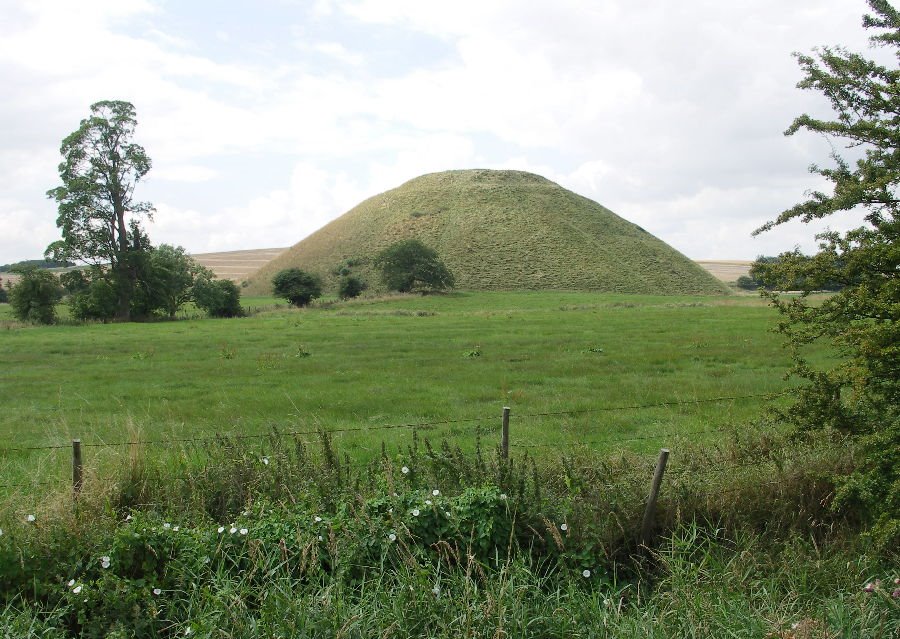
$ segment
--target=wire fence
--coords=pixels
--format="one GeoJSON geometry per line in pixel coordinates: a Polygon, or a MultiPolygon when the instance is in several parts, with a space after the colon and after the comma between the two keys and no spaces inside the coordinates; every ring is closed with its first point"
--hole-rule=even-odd
{"type": "MultiPolygon", "coordinates": [[[[409,430],[415,433],[443,426],[462,426],[480,436],[496,432],[498,415],[488,417],[459,418],[390,424],[357,426],[326,429],[273,430],[262,433],[243,434],[228,433],[202,436],[149,439],[129,439],[117,441],[88,441],[74,440],[70,443],[0,447],[0,458],[17,453],[87,448],[103,449],[140,446],[168,446],[182,444],[224,443],[281,438],[319,437],[346,434],[409,430]]],[[[704,428],[674,432],[658,432],[633,435],[607,432],[600,438],[582,439],[575,441],[551,443],[517,440],[511,445],[513,449],[555,451],[563,455],[571,453],[575,449],[643,441],[665,441],[701,435],[720,434],[729,430],[725,427],[704,428]]],[[[640,404],[515,414],[515,420],[534,420],[557,417],[586,415],[628,411],[632,412],[660,408],[682,407],[757,399],[774,399],[790,393],[791,391],[673,400],[640,404]]],[[[44,478],[26,483],[0,483],[0,489],[25,488],[70,483],[72,478],[48,479],[44,478]]],[[[506,443],[507,449],[501,451],[505,457],[509,455],[509,408],[504,408],[502,441],[506,443]]],[[[587,426],[581,425],[579,434],[601,430],[603,425],[587,426]]],[[[72,463],[81,466],[80,449],[72,463]]],[[[722,472],[722,469],[714,469],[709,472],[722,472]]],[[[729,464],[730,468],[744,464],[729,464]]],[[[745,464],[759,465],[759,461],[745,464]]]]}

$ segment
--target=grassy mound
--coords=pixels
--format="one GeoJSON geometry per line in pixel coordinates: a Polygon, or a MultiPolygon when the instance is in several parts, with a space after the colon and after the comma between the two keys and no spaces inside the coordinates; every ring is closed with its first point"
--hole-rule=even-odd
{"type": "Polygon", "coordinates": [[[660,240],[593,201],[565,189],[542,177],[521,171],[459,170],[424,175],[365,201],[288,250],[251,276],[249,294],[269,292],[272,275],[285,268],[298,267],[323,275],[328,289],[335,290],[341,271],[363,277],[375,289],[381,284],[371,266],[371,258],[380,250],[401,239],[417,238],[436,250],[454,274],[459,288],[471,290],[587,290],[608,292],[662,294],[718,294],[728,291],[715,277],[660,240]]]}

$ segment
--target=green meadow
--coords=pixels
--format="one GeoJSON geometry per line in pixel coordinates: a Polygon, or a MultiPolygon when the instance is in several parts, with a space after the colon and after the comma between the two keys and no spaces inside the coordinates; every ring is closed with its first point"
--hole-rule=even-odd
{"type": "MultiPolygon", "coordinates": [[[[582,445],[601,450],[629,449],[650,452],[683,436],[713,440],[724,436],[716,430],[747,425],[762,415],[762,399],[694,401],[781,392],[788,356],[771,330],[775,314],[756,297],[655,297],[562,292],[459,292],[446,295],[383,298],[292,309],[264,297],[243,300],[252,316],[233,320],[186,319],[170,322],[29,327],[5,321],[0,337],[1,379],[6,402],[0,421],[0,449],[65,445],[77,437],[87,444],[174,440],[222,435],[264,435],[275,429],[284,432],[333,431],[342,450],[362,460],[378,453],[382,442],[393,449],[409,444],[410,430],[385,426],[450,422],[422,427],[421,434],[435,441],[446,439],[470,450],[477,436],[491,443],[498,437],[502,407],[510,406],[512,450],[537,445],[532,453],[582,445]]],[[[40,466],[66,477],[65,451],[12,451],[2,455],[8,476],[28,476],[28,468],[40,466]]],[[[90,451],[90,455],[115,455],[114,448],[90,451]]]]}
{"type": "Polygon", "coordinates": [[[6,409],[0,417],[0,635],[21,637],[561,637],[893,637],[900,631],[893,556],[855,538],[854,516],[830,509],[835,489],[830,473],[853,468],[855,449],[830,440],[795,441],[766,416],[767,395],[787,391],[788,354],[772,330],[777,315],[755,296],[675,297],[553,292],[460,292],[425,297],[397,296],[290,309],[269,298],[245,298],[248,318],[207,320],[188,309],[178,321],[120,324],[25,326],[0,315],[0,374],[6,409]],[[672,453],[647,547],[637,538],[657,449],[666,446],[672,453]],[[87,481],[77,501],[71,493],[70,439],[82,439],[87,481]],[[503,406],[511,407],[509,461],[496,455],[503,406]]]}

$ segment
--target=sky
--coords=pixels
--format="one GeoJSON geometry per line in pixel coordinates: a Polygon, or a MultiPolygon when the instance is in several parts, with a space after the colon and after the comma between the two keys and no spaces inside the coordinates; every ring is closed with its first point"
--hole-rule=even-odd
{"type": "MultiPolygon", "coordinates": [[[[54,202],[44,194],[58,184],[59,145],[100,100],[127,100],[136,106],[138,124],[134,138],[150,155],[154,166],[137,188],[136,199],[153,202],[157,213],[145,225],[152,241],[182,246],[192,253],[290,246],[367,198],[427,172],[473,168],[517,169],[537,173],[597,202],[659,237],[692,259],[750,259],[798,247],[810,252],[823,225],[786,224],[754,238],[752,231],[824,184],[807,170],[812,163],[828,164],[834,142],[804,131],[788,138],[782,133],[800,113],[828,116],[830,108],[819,94],[795,88],[801,77],[793,52],[810,53],[815,46],[839,45],[874,56],[860,21],[868,7],[863,0],[469,0],[258,0],[251,2],[195,0],[0,0],[0,263],[41,257],[48,244],[60,238],[54,202]]],[[[858,221],[849,216],[828,221],[832,229],[848,228],[858,221]]]]}

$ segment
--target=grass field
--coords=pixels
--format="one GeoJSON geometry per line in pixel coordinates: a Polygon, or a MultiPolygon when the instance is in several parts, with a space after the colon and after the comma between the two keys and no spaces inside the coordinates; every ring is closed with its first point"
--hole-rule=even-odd
{"type": "MultiPolygon", "coordinates": [[[[435,440],[445,437],[470,450],[477,432],[494,441],[503,405],[512,407],[512,448],[526,444],[653,450],[682,436],[717,438],[717,433],[691,435],[696,432],[747,424],[762,414],[760,399],[693,404],[692,400],[753,395],[783,390],[787,355],[771,331],[774,314],[755,297],[642,297],[577,293],[517,292],[513,293],[463,293],[426,297],[397,297],[294,311],[263,297],[243,300],[256,314],[245,319],[23,327],[6,320],[0,336],[1,381],[7,400],[0,421],[0,448],[65,445],[75,436],[88,443],[175,439],[226,434],[264,434],[274,427],[286,431],[365,429],[336,436],[342,448],[363,459],[379,451],[381,440],[393,447],[409,443],[409,430],[381,430],[381,426],[451,420],[473,420],[434,427],[422,433],[435,440]],[[643,409],[607,410],[665,403],[687,403],[643,409]]],[[[7,476],[29,475],[29,468],[43,467],[66,476],[65,456],[40,451],[9,453],[1,457],[7,476]]]]}
{"type": "Polygon", "coordinates": [[[769,426],[755,428],[764,410],[760,399],[700,400],[780,392],[788,357],[771,329],[775,314],[754,296],[668,297],[521,292],[371,299],[295,311],[267,298],[245,298],[251,316],[233,320],[190,319],[144,324],[22,326],[0,305],[0,376],[6,407],[0,420],[0,477],[17,488],[0,500],[0,635],[14,637],[459,637],[895,637],[900,630],[900,609],[890,590],[898,574],[891,555],[855,538],[854,518],[828,509],[835,490],[830,474],[852,467],[854,449],[827,441],[799,442],[769,426]],[[282,437],[101,448],[91,444],[267,433],[271,430],[332,431],[335,454],[282,437]],[[664,444],[673,450],[654,524],[659,537],[646,549],[636,544],[655,450],[664,444]],[[68,444],[81,436],[90,475],[73,509],[68,444]],[[512,407],[511,461],[493,455],[503,405],[512,407]],[[383,426],[445,421],[418,432],[419,445],[410,450],[411,430],[383,426]],[[422,440],[448,438],[465,450],[429,449],[422,440]],[[11,450],[59,444],[56,450],[11,450]],[[525,450],[539,459],[524,463],[525,450]]]}

